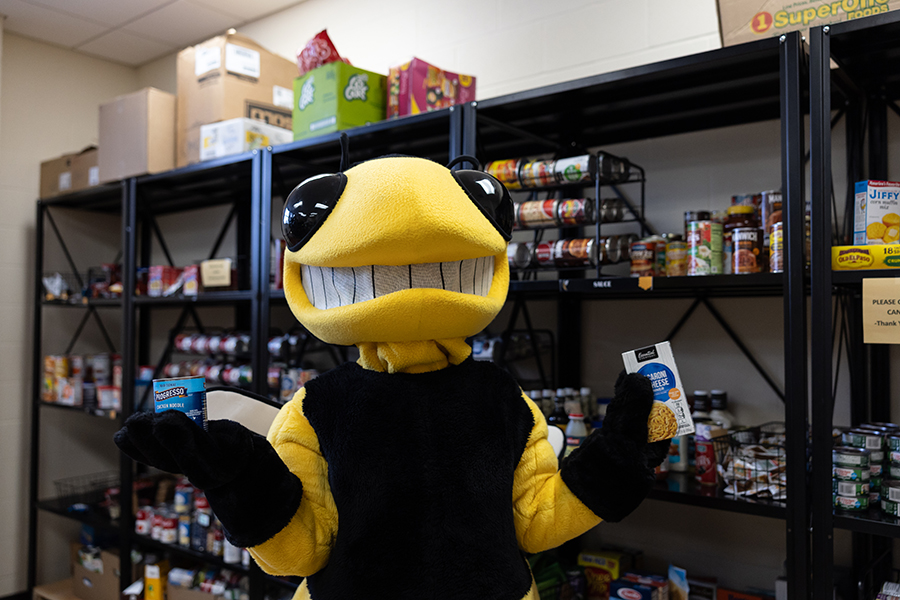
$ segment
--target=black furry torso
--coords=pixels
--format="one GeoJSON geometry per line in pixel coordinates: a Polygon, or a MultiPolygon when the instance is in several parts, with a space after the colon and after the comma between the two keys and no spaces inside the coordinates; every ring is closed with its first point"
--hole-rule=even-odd
{"type": "Polygon", "coordinates": [[[359,599],[521,599],[531,587],[531,577],[515,536],[512,495],[514,473],[535,422],[515,380],[494,365],[468,359],[459,365],[424,374],[387,374],[367,370],[354,363],[345,364],[307,383],[303,411],[317,435],[328,469],[328,478],[340,522],[327,567],[307,579],[312,600],[359,599]]]}

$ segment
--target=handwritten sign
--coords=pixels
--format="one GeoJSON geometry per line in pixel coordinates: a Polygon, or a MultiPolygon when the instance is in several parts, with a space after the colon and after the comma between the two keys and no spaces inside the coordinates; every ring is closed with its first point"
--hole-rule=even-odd
{"type": "Polygon", "coordinates": [[[863,278],[862,288],[864,343],[900,344],[900,278],[863,278]]]}

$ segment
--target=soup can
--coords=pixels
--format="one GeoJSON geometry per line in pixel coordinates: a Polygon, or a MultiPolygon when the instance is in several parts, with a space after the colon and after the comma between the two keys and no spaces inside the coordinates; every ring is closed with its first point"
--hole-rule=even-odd
{"type": "Polygon", "coordinates": [[[688,257],[688,264],[687,275],[694,276],[722,274],[722,237],[723,229],[721,224],[710,221],[692,221],[689,226],[687,245],[688,257]]]}
{"type": "Polygon", "coordinates": [[[519,179],[519,171],[525,160],[523,159],[508,159],[489,162],[485,167],[484,171],[493,176],[501,182],[508,189],[513,190],[522,188],[519,179]]]}
{"type": "Polygon", "coordinates": [[[554,251],[554,262],[557,267],[566,267],[593,266],[597,264],[597,254],[593,237],[573,239],[561,240],[557,242],[554,251]]]}
{"type": "Polygon", "coordinates": [[[617,241],[619,253],[619,260],[621,261],[630,260],[630,245],[640,238],[635,234],[618,235],[617,241]]]}
{"type": "Polygon", "coordinates": [[[732,273],[739,274],[760,273],[762,269],[761,261],[763,244],[762,231],[756,228],[736,228],[733,232],[733,256],[732,273]]]}
{"type": "Polygon", "coordinates": [[[604,182],[613,183],[619,183],[627,181],[630,175],[630,165],[627,160],[618,157],[602,151],[597,154],[597,170],[599,178],[604,182]]]}
{"type": "Polygon", "coordinates": [[[572,183],[589,182],[593,180],[593,173],[596,172],[596,164],[597,158],[593,155],[586,154],[578,156],[555,160],[554,173],[556,182],[561,184],[572,183]]]}
{"type": "Polygon", "coordinates": [[[760,222],[764,230],[764,238],[763,242],[766,247],[770,246],[770,238],[773,225],[778,222],[782,222],[782,192],[773,190],[761,192],[761,215],[760,222]]]}
{"type": "Polygon", "coordinates": [[[666,277],[684,276],[687,274],[687,243],[682,240],[669,240],[666,245],[666,277]]]}
{"type": "Polygon", "coordinates": [[[554,266],[554,248],[557,241],[546,241],[538,244],[535,248],[534,259],[537,265],[543,267],[554,266]]]}
{"type": "Polygon", "coordinates": [[[602,201],[601,208],[602,222],[618,222],[623,220],[625,209],[624,203],[619,198],[608,198],[602,201]]]}
{"type": "Polygon", "coordinates": [[[561,225],[581,225],[594,223],[594,201],[591,199],[580,198],[578,199],[564,199],[559,201],[557,212],[557,222],[561,225]]]}
{"type": "Polygon", "coordinates": [[[205,381],[203,377],[181,377],[169,379],[157,379],[152,381],[152,385],[155,407],[155,412],[159,413],[168,410],[175,410],[183,413],[195,423],[206,430],[207,425],[207,413],[205,381]]]}
{"type": "Polygon", "coordinates": [[[604,239],[605,253],[607,261],[607,264],[615,264],[630,254],[627,252],[623,254],[620,241],[621,236],[608,236],[604,239]]]}
{"type": "Polygon", "coordinates": [[[630,245],[631,268],[630,272],[632,277],[653,276],[655,271],[655,262],[656,242],[644,239],[635,242],[630,245]]]}
{"type": "Polygon", "coordinates": [[[555,160],[536,160],[526,162],[520,166],[518,174],[520,185],[524,188],[529,188],[549,186],[555,184],[554,166],[555,160]]]}
{"type": "Polygon", "coordinates": [[[507,248],[507,253],[510,269],[523,269],[528,267],[531,263],[531,249],[527,243],[519,242],[510,242],[507,248]]]}
{"type": "Polygon", "coordinates": [[[773,224],[770,236],[769,271],[775,273],[781,273],[784,269],[783,263],[784,259],[784,250],[783,227],[782,221],[773,224]]]}
{"type": "Polygon", "coordinates": [[[654,265],[653,276],[666,277],[666,238],[662,236],[653,236],[652,240],[655,242],[654,253],[654,265]]]}
{"type": "Polygon", "coordinates": [[[518,205],[517,216],[517,220],[520,228],[525,229],[558,226],[558,217],[560,200],[556,199],[549,199],[547,200],[536,200],[523,202],[518,205]]]}

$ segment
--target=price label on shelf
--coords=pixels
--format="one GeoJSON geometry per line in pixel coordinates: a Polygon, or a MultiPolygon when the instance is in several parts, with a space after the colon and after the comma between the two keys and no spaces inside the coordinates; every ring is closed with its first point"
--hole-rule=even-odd
{"type": "Polygon", "coordinates": [[[900,278],[863,278],[862,289],[864,343],[900,344],[900,278]]]}

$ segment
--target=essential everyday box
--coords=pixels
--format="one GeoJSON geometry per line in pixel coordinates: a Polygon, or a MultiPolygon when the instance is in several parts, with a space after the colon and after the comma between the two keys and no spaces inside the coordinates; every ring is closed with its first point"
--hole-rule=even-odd
{"type": "Polygon", "coordinates": [[[101,105],[99,111],[99,156],[98,160],[100,181],[105,182],[118,180],[134,176],[166,171],[175,167],[175,113],[176,99],[174,95],[152,87],[148,87],[133,93],[121,96],[101,105]]]}
{"type": "Polygon", "coordinates": [[[317,68],[296,79],[294,83],[293,129],[294,139],[301,139],[385,120],[386,76],[354,67],[341,61],[336,61],[317,68]]]}
{"type": "Polygon", "coordinates": [[[686,396],[671,349],[670,342],[663,342],[651,346],[623,353],[623,362],[628,373],[638,373],[650,379],[654,395],[654,402],[648,423],[649,435],[648,441],[652,442],[694,433],[694,426],[686,396]]]}
{"type": "Polygon", "coordinates": [[[770,37],[778,37],[787,32],[801,30],[808,36],[807,32],[809,28],[860,18],[893,10],[900,4],[897,0],[851,0],[833,1],[823,0],[718,0],[717,4],[722,45],[728,46],[770,37]]]}
{"type": "Polygon", "coordinates": [[[855,183],[854,235],[853,240],[854,245],[864,245],[897,244],[900,240],[900,182],[876,181],[870,180],[855,183]]]}
{"type": "Polygon", "coordinates": [[[228,156],[261,148],[287,143],[293,140],[293,131],[248,118],[240,117],[201,126],[200,131],[200,161],[228,156]]]}
{"type": "Polygon", "coordinates": [[[79,152],[65,155],[41,163],[39,196],[43,199],[82,190],[100,183],[98,168],[98,149],[94,146],[90,146],[79,152]]]}
{"type": "Polygon", "coordinates": [[[418,58],[413,58],[411,61],[390,69],[388,77],[388,95],[387,118],[393,118],[435,110],[475,100],[476,77],[454,73],[440,69],[418,58]]]}
{"type": "Polygon", "coordinates": [[[176,164],[180,167],[200,161],[200,129],[203,125],[240,117],[248,117],[291,130],[291,111],[293,103],[293,81],[297,72],[295,62],[270,52],[249,38],[234,33],[216,37],[181,51],[176,61],[177,87],[176,164]]]}

